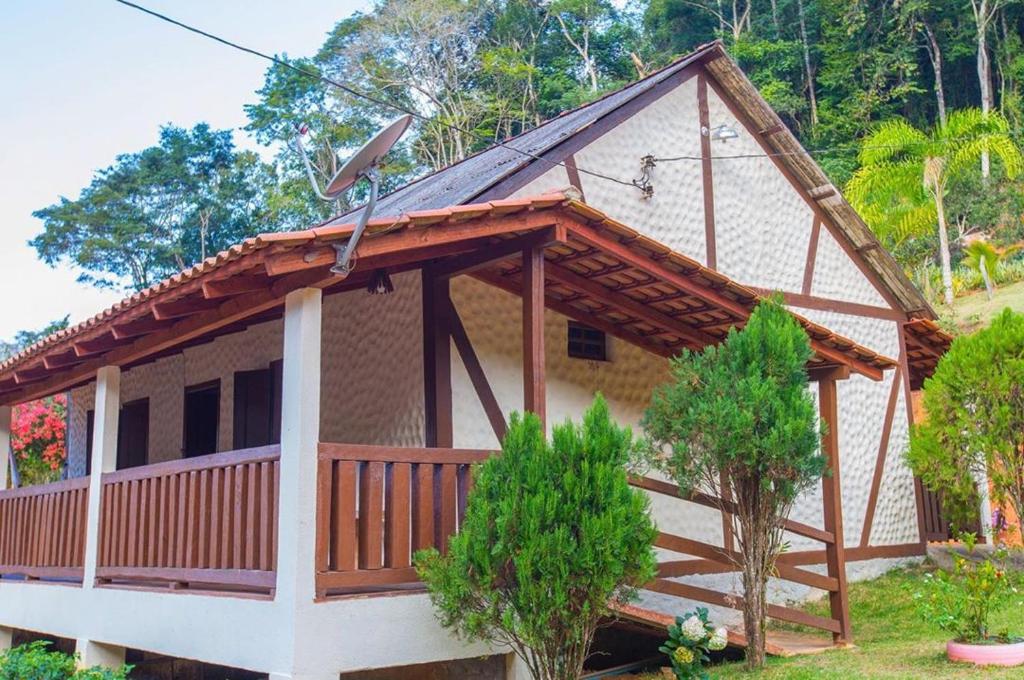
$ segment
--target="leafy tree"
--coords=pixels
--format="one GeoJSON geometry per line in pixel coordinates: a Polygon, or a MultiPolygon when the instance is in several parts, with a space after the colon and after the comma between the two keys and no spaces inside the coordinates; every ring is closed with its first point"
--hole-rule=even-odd
{"type": "Polygon", "coordinates": [[[965,256],[964,263],[967,267],[979,270],[985,285],[988,299],[993,299],[995,288],[993,279],[997,266],[1010,255],[1019,250],[1020,246],[1013,246],[1001,249],[987,241],[979,239],[969,244],[965,249],[965,256]]]}
{"type": "Polygon", "coordinates": [[[78,668],[78,655],[70,655],[54,650],[49,650],[50,643],[45,641],[37,641],[9,649],[0,654],[0,680],[127,680],[132,667],[127,665],[114,669],[97,666],[86,668],[78,668]]]}
{"type": "MultiPolygon", "coordinates": [[[[36,484],[56,481],[66,457],[66,413],[67,399],[65,393],[17,405],[11,412],[11,451],[0,452],[0,465],[14,464],[11,479],[15,486],[36,484]]],[[[65,316],[37,330],[22,330],[15,334],[13,340],[0,342],[0,360],[12,356],[54,333],[67,327],[69,318],[65,316]]]]}
{"type": "Polygon", "coordinates": [[[47,483],[58,480],[66,458],[66,429],[67,395],[63,393],[20,404],[13,408],[11,418],[11,446],[12,458],[17,467],[15,480],[18,486],[47,483]]]}
{"type": "Polygon", "coordinates": [[[928,419],[914,427],[907,457],[911,467],[927,486],[942,493],[944,513],[948,508],[952,520],[962,528],[969,528],[978,518],[978,480],[988,477],[995,501],[1009,503],[1020,518],[1024,509],[1024,316],[1006,309],[986,328],[971,335],[958,337],[940,361],[933,376],[925,382],[923,404],[928,419]]]}
{"type": "Polygon", "coordinates": [[[1024,168],[1024,157],[1010,134],[1007,120],[997,113],[983,114],[978,108],[949,112],[946,125],[938,125],[924,132],[901,119],[885,122],[864,140],[859,156],[862,165],[847,185],[846,192],[851,201],[877,233],[891,242],[915,237],[937,227],[945,300],[948,305],[953,301],[951,258],[945,203],[946,194],[952,181],[974,169],[983,152],[993,154],[1002,161],[1007,176],[1014,177],[1024,168]]]}
{"type": "Polygon", "coordinates": [[[654,442],[670,453],[658,461],[677,482],[683,495],[697,488],[723,499],[723,486],[729,489],[737,511],[731,515],[737,541],[744,594],[743,615],[747,642],[747,665],[752,668],[763,666],[765,651],[766,584],[784,547],[782,523],[798,495],[820,479],[826,462],[819,450],[820,430],[815,404],[808,389],[806,365],[812,354],[809,340],[797,321],[776,300],[759,303],[742,331],[731,330],[724,343],[697,352],[685,351],[671,362],[672,382],[657,388],[642,423],[654,442]]]}
{"type": "Polygon", "coordinates": [[[625,466],[632,448],[631,432],[612,422],[605,399],[598,396],[579,425],[568,422],[554,427],[551,442],[545,440],[543,426],[535,414],[513,415],[500,455],[489,459],[478,468],[461,531],[450,540],[447,556],[433,550],[420,552],[415,559],[442,624],[468,639],[509,646],[526,664],[536,680],[574,680],[580,676],[598,620],[609,614],[609,601],[625,601],[654,574],[654,527],[648,515],[648,497],[628,484],[625,466]]]}
{"type": "Polygon", "coordinates": [[[113,165],[99,172],[76,200],[64,199],[33,214],[44,222],[44,231],[30,242],[45,263],[55,266],[61,262],[71,262],[84,270],[79,279],[99,286],[116,287],[126,284],[137,291],[253,234],[274,228],[264,198],[274,179],[273,171],[252,152],[235,152],[230,130],[214,130],[202,123],[189,130],[167,125],[161,129],[159,144],[136,153],[119,155],[113,165]]]}

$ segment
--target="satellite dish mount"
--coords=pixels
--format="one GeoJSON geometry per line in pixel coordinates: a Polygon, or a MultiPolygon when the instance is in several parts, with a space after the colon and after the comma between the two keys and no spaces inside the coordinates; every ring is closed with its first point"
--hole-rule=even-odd
{"type": "MultiPolygon", "coordinates": [[[[380,180],[380,163],[383,158],[406,131],[412,120],[412,115],[406,114],[396,119],[387,125],[357,151],[332,178],[325,190],[321,192],[309,161],[297,136],[296,143],[305,164],[310,181],[317,196],[323,200],[332,202],[362,179],[369,180],[370,190],[368,199],[360,214],[352,234],[344,244],[332,244],[336,252],[336,261],[329,271],[344,278],[354,269],[352,259],[359,241],[372,214],[378,197],[380,180]]],[[[305,129],[300,129],[301,136],[305,129]]]]}

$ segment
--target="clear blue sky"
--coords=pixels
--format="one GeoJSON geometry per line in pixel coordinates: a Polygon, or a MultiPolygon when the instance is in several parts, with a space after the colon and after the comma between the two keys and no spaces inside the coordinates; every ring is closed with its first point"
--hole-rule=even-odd
{"type": "MultiPolygon", "coordinates": [[[[260,59],[231,50],[108,0],[3,0],[0,4],[0,89],[3,93],[0,121],[4,139],[0,152],[0,289],[3,295],[3,311],[0,315],[0,339],[8,339],[21,329],[35,329],[69,313],[73,324],[116,302],[122,295],[75,283],[77,272],[66,266],[51,268],[39,261],[27,241],[39,232],[42,224],[30,214],[62,197],[75,198],[96,171],[110,164],[116,154],[141,149],[156,143],[159,126],[169,122],[185,127],[204,120],[219,128],[240,128],[245,122],[242,105],[255,100],[267,64],[260,59]]],[[[337,21],[370,5],[369,0],[138,0],[140,4],[271,54],[311,55],[337,21]]],[[[235,141],[248,148],[254,145],[238,130],[235,141]]]]}

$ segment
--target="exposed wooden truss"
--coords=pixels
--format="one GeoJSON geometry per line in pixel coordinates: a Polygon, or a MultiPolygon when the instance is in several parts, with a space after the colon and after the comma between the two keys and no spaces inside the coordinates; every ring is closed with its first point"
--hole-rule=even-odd
{"type": "MultiPolygon", "coordinates": [[[[438,286],[453,276],[467,273],[518,295],[527,279],[530,310],[542,305],[662,356],[672,356],[684,348],[697,349],[722,340],[732,326],[742,326],[761,295],[607,217],[603,213],[558,193],[539,197],[500,201],[373,220],[357,252],[357,271],[345,279],[329,273],[334,260],[333,242],[349,237],[349,225],[257,237],[131,298],[82,324],[56,334],[0,365],[0,403],[14,403],[49,394],[86,382],[103,365],[130,366],[240,328],[254,319],[279,310],[287,293],[300,287],[319,287],[331,292],[364,288],[375,270],[402,271],[427,268],[438,286]],[[530,253],[527,270],[538,272],[537,277],[524,276],[523,252],[530,253]]],[[[845,365],[876,380],[895,362],[798,316],[810,336],[815,355],[810,367],[845,365]]],[[[426,318],[444,322],[449,303],[442,299],[426,318]]],[[[928,353],[928,344],[916,351],[928,353]]],[[[538,407],[539,395],[530,396],[538,407]]],[[[448,337],[450,328],[438,332],[448,337]]]]}

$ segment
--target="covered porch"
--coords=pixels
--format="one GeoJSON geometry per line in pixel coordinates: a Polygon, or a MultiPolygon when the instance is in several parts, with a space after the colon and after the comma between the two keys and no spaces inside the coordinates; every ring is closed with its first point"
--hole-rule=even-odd
{"type": "MultiPolygon", "coordinates": [[[[467,276],[519,298],[521,334],[507,341],[521,345],[521,408],[548,417],[546,311],[660,357],[717,343],[749,316],[758,294],[561,194],[374,219],[358,249],[356,271],[345,279],[331,273],[336,248],[351,235],[351,225],[259,236],[135,296],[80,325],[51,337],[0,366],[0,432],[6,438],[10,405],[95,382],[89,475],[40,487],[0,491],[0,573],[10,578],[52,581],[71,587],[173,591],[307,602],[421,590],[410,561],[416,549],[444,546],[458,528],[472,482],[471,467],[493,453],[493,447],[459,448],[454,414],[466,406],[453,398],[453,366],[462,366],[496,442],[505,434],[505,413],[451,293],[452,280],[467,276]],[[263,323],[280,322],[279,424],[275,433],[272,405],[263,444],[118,469],[119,437],[124,461],[122,379],[138,368],[263,323]],[[322,424],[352,416],[325,397],[324,367],[332,348],[324,340],[326,299],[364,299],[367,289],[388,288],[397,277],[418,282],[419,314],[395,331],[415,338],[422,378],[419,441],[400,446],[372,432],[356,441],[329,441],[322,424]]],[[[856,374],[878,381],[895,362],[799,316],[816,352],[808,370],[819,387],[821,413],[831,430],[825,444],[833,472],[823,482],[822,526],[790,522],[786,530],[822,547],[788,554],[778,577],[831,593],[831,617],[809,617],[794,609],[775,607],[774,617],[827,630],[838,640],[850,640],[839,471],[837,382],[856,374]],[[824,563],[825,575],[802,568],[824,563]]],[[[723,517],[722,545],[662,532],[657,546],[693,559],[664,561],[651,591],[735,608],[737,601],[724,593],[675,580],[686,576],[730,572],[733,546],[723,517]]],[[[677,492],[661,480],[635,479],[636,486],[677,500],[677,492]]],[[[718,499],[695,497],[686,502],[717,510],[718,499]]],[[[383,402],[365,405],[371,412],[390,408],[383,402]]],[[[366,369],[385,381],[385,366],[366,369]]],[[[375,298],[359,307],[372,316],[375,298]]]]}

